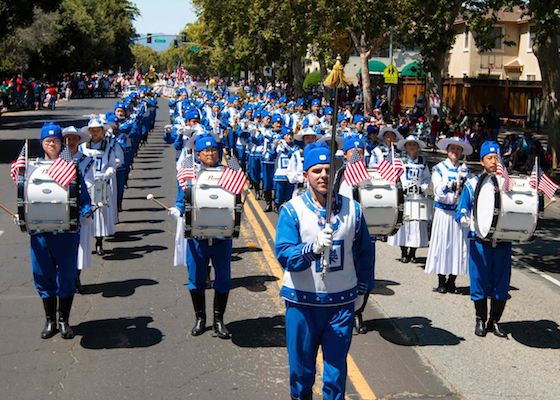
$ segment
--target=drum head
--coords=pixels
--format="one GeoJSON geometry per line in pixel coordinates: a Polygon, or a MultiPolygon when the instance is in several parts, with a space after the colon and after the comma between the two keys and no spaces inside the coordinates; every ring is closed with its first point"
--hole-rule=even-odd
{"type": "Polygon", "coordinates": [[[494,212],[496,207],[497,179],[493,176],[484,174],[480,177],[475,194],[474,215],[476,232],[479,237],[483,238],[488,238],[491,228],[496,224],[494,212]]]}

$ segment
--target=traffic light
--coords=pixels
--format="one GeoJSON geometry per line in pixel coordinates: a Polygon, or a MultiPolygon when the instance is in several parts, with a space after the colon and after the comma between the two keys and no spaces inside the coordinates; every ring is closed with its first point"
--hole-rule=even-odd
{"type": "Polygon", "coordinates": [[[181,40],[183,43],[187,42],[187,35],[186,33],[182,33],[181,36],[181,40]]]}
{"type": "Polygon", "coordinates": [[[152,34],[150,33],[148,33],[146,39],[147,44],[151,44],[152,42],[152,34]]]}
{"type": "Polygon", "coordinates": [[[173,43],[174,47],[177,48],[178,46],[178,41],[176,38],[173,43]]]}

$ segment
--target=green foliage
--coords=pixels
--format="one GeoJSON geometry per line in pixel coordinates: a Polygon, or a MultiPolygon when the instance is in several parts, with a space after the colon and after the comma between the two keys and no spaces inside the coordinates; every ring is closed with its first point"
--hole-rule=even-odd
{"type": "Polygon", "coordinates": [[[307,75],[303,83],[303,88],[306,89],[310,86],[313,86],[319,84],[322,80],[320,71],[315,71],[308,74],[307,75]]]}

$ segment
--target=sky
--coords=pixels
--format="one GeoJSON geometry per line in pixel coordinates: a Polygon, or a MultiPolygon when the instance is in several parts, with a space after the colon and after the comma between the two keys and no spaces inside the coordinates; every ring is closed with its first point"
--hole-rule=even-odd
{"type": "Polygon", "coordinates": [[[132,2],[136,4],[142,14],[134,21],[134,25],[138,34],[154,33],[177,34],[182,30],[186,23],[196,21],[197,18],[190,0],[133,0],[132,2]]]}

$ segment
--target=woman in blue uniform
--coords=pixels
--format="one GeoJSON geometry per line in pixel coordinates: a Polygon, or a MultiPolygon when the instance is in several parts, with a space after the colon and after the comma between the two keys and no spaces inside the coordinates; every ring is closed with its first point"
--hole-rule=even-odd
{"type": "MultiPolygon", "coordinates": [[[[41,333],[41,338],[45,339],[52,338],[59,330],[63,339],[72,339],[74,335],[69,323],[69,318],[76,286],[78,250],[80,238],[79,232],[70,232],[54,233],[56,232],[30,233],[30,252],[34,282],[37,291],[43,302],[46,318],[45,325],[41,333]],[[57,311],[58,304],[58,322],[56,317],[57,311]]],[[[63,148],[63,138],[61,126],[47,122],[42,128],[40,138],[45,160],[57,160],[63,148]]],[[[83,179],[79,175],[78,179],[81,184],[79,200],[81,218],[87,218],[91,212],[91,201],[83,179]]]]}

